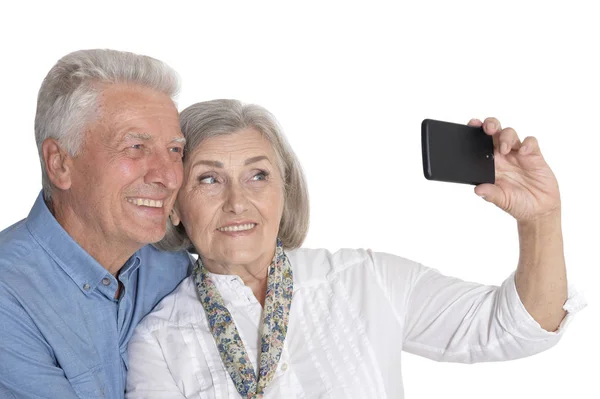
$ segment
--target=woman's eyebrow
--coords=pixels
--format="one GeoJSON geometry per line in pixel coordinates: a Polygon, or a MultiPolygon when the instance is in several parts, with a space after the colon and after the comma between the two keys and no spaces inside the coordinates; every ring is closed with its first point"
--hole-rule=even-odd
{"type": "Polygon", "coordinates": [[[223,168],[224,166],[224,164],[223,163],[218,161],[204,160],[199,160],[192,165],[192,168],[196,167],[198,165],[205,165],[214,167],[219,168],[223,168]]]}
{"type": "Polygon", "coordinates": [[[270,162],[267,156],[261,155],[262,156],[258,156],[247,159],[244,164],[245,166],[262,160],[266,160],[270,162]]]}
{"type": "MultiPolygon", "coordinates": [[[[223,168],[224,164],[223,163],[219,161],[205,160],[198,160],[192,165],[192,169],[198,165],[205,165],[218,168],[223,168]]],[[[247,159],[244,163],[245,167],[246,166],[250,164],[258,162],[262,160],[266,160],[270,162],[268,157],[261,155],[262,156],[258,156],[247,159]]]]}

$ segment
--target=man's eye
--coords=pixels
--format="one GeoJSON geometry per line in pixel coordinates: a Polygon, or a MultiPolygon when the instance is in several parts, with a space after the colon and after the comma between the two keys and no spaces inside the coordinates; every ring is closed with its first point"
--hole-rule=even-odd
{"type": "Polygon", "coordinates": [[[141,149],[143,148],[143,144],[134,144],[129,147],[132,149],[141,149]]]}
{"type": "Polygon", "coordinates": [[[206,177],[204,177],[199,179],[199,182],[202,184],[212,184],[216,183],[216,179],[214,177],[210,176],[206,177]]]}
{"type": "Polygon", "coordinates": [[[177,154],[177,158],[179,159],[183,159],[184,155],[184,149],[181,147],[173,147],[169,149],[172,153],[177,154]]]}

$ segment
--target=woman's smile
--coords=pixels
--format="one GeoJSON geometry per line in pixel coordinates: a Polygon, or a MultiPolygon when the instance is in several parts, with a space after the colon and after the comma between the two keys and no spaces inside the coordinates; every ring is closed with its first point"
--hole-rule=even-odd
{"type": "Polygon", "coordinates": [[[236,236],[247,235],[251,234],[256,231],[255,227],[257,226],[257,223],[251,222],[244,222],[240,223],[233,223],[217,228],[216,230],[221,233],[232,236],[236,236]]]}

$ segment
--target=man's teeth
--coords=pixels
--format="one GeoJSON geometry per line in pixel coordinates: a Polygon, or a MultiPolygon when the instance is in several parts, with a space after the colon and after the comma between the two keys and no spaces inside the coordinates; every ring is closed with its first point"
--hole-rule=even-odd
{"type": "Polygon", "coordinates": [[[256,224],[252,223],[248,224],[244,224],[240,225],[229,226],[218,228],[219,231],[226,232],[233,232],[249,230],[256,226],[256,224]]]}
{"type": "Polygon", "coordinates": [[[159,208],[163,206],[163,201],[159,200],[146,199],[138,198],[128,198],[127,201],[135,205],[139,206],[143,206],[159,208]]]}

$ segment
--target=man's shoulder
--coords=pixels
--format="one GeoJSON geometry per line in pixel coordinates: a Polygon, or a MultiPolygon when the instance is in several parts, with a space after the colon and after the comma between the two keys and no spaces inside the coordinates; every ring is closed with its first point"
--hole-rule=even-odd
{"type": "Polygon", "coordinates": [[[190,274],[193,263],[188,253],[184,251],[176,252],[168,252],[159,250],[149,245],[138,250],[137,255],[140,259],[138,286],[138,294],[146,295],[144,301],[151,301],[152,307],[161,299],[166,295],[172,292],[175,288],[184,278],[190,274]]]}
{"type": "Polygon", "coordinates": [[[15,305],[22,302],[26,298],[33,297],[48,288],[51,269],[47,266],[52,260],[30,233],[26,223],[28,219],[24,219],[0,232],[0,306],[5,307],[10,303],[15,305]]]}
{"type": "Polygon", "coordinates": [[[159,250],[151,245],[146,245],[139,250],[138,253],[142,267],[147,269],[171,271],[177,270],[178,271],[188,271],[192,265],[193,261],[189,254],[185,251],[172,252],[159,250]]]}
{"type": "Polygon", "coordinates": [[[29,263],[27,258],[31,256],[33,250],[39,248],[26,226],[26,220],[25,218],[0,232],[0,273],[4,274],[14,269],[15,265],[25,265],[29,263]]]}
{"type": "Polygon", "coordinates": [[[165,259],[180,259],[185,258],[189,260],[190,258],[188,252],[184,251],[166,251],[158,249],[150,244],[142,247],[139,251],[140,256],[145,257],[157,257],[165,259]]]}

